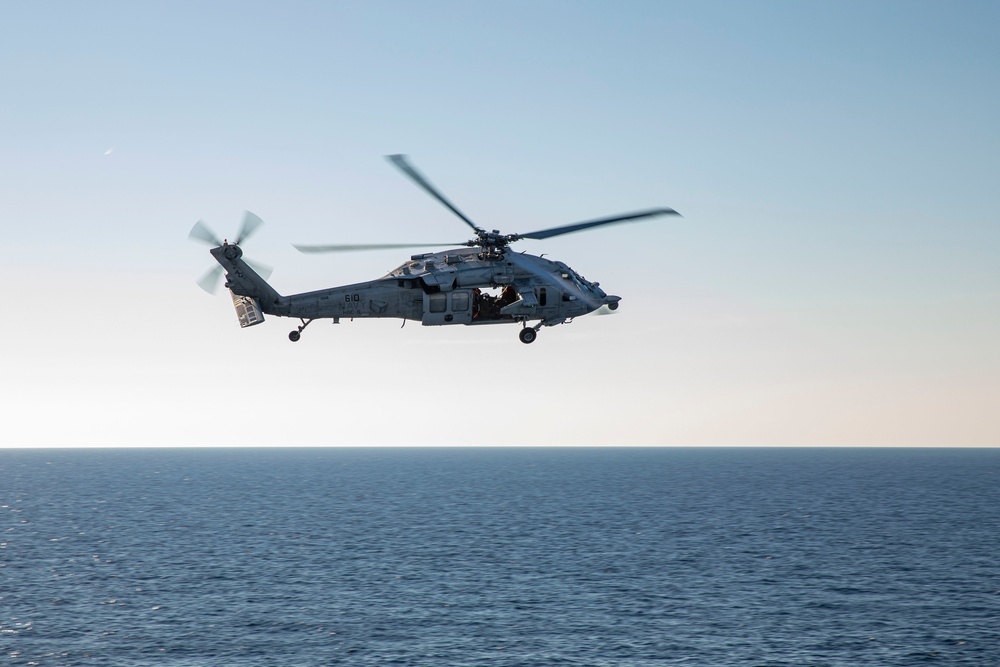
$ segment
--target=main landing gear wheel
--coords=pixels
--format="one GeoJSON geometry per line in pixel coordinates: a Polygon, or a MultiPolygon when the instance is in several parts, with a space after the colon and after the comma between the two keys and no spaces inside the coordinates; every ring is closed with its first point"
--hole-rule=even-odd
{"type": "Polygon", "coordinates": [[[533,342],[537,337],[537,331],[532,328],[523,328],[519,334],[519,338],[522,343],[529,344],[533,342]]]}

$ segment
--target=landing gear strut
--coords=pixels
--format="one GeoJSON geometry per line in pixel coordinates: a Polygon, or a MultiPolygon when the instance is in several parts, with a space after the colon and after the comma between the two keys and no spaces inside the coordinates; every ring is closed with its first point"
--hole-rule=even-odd
{"type": "Polygon", "coordinates": [[[301,332],[314,320],[310,319],[309,320],[301,319],[302,324],[295,330],[291,331],[288,336],[290,341],[295,342],[299,341],[301,337],[301,332]]]}

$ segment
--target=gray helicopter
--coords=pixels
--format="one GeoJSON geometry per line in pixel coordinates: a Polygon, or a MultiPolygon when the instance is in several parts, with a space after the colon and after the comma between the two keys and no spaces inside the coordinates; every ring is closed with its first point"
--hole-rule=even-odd
{"type": "Polygon", "coordinates": [[[400,154],[387,157],[401,171],[474,230],[476,237],[466,242],[344,245],[294,245],[302,253],[317,253],[454,246],[445,251],[412,255],[409,261],[377,280],[285,296],[278,293],[266,281],[270,271],[246,262],[240,245],[263,224],[260,218],[247,211],[236,241],[221,240],[199,219],[188,236],[215,246],[209,251],[219,264],[197,283],[212,293],[223,271],[242,328],[263,323],[265,314],[299,319],[301,324],[288,334],[290,341],[299,341],[303,330],[316,319],[331,319],[336,325],[343,318],[398,318],[419,321],[426,326],[451,325],[521,324],[519,339],[528,345],[534,341],[541,327],[572,322],[574,318],[597,311],[608,312],[618,309],[620,296],[608,295],[597,283],[586,280],[565,263],[511,250],[509,244],[522,239],[544,239],[601,226],[667,215],[680,215],[673,208],[659,208],[635,212],[521,234],[501,234],[497,229],[490,232],[474,224],[400,154]]]}

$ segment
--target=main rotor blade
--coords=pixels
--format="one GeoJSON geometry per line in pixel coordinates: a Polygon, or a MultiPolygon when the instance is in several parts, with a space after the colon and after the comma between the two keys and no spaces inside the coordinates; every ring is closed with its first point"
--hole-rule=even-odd
{"type": "Polygon", "coordinates": [[[460,242],[458,243],[416,243],[394,244],[348,244],[326,245],[293,245],[293,247],[303,253],[322,253],[347,252],[389,249],[417,248],[437,246],[467,246],[468,242],[460,242]]]}
{"type": "Polygon", "coordinates": [[[198,220],[194,225],[189,233],[189,238],[207,243],[214,246],[221,246],[222,243],[207,225],[202,220],[198,220]]]}
{"type": "Polygon", "coordinates": [[[478,232],[484,231],[477,226],[446,198],[421,174],[408,162],[405,155],[396,154],[387,157],[394,165],[432,196],[445,206],[461,219],[473,229],[478,232]]]}
{"type": "Polygon", "coordinates": [[[658,208],[584,222],[552,228],[524,234],[517,234],[516,238],[544,239],[559,235],[577,232],[593,227],[612,224],[665,215],[681,215],[672,208],[658,208]]]}
{"type": "Polygon", "coordinates": [[[235,245],[238,245],[255,233],[257,229],[264,224],[260,217],[249,211],[245,211],[243,222],[240,230],[234,242],[235,245]]]}
{"type": "Polygon", "coordinates": [[[218,290],[219,282],[223,272],[223,267],[219,265],[209,270],[202,278],[197,281],[198,286],[210,294],[214,294],[218,290]]]}

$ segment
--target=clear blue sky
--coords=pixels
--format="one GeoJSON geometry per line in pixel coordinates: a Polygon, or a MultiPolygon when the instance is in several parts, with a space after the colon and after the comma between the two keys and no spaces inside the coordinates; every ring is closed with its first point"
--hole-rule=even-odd
{"type": "Polygon", "coordinates": [[[0,8],[0,277],[7,290],[0,330],[0,445],[81,445],[617,444],[638,445],[1000,445],[1000,41],[1000,4],[993,2],[387,2],[3,3],[0,8]],[[289,244],[464,239],[467,229],[382,160],[389,153],[405,153],[479,225],[514,233],[652,206],[673,206],[686,216],[522,244],[521,249],[563,260],[623,299],[619,314],[544,330],[532,346],[519,344],[514,327],[425,328],[392,320],[311,325],[298,345],[287,342],[288,319],[241,331],[227,296],[208,297],[193,284],[212,264],[206,248],[185,239],[199,217],[230,236],[247,208],[269,223],[246,247],[249,255],[276,267],[270,283],[285,294],[378,277],[407,258],[404,251],[328,257],[298,256],[289,244]]]}

